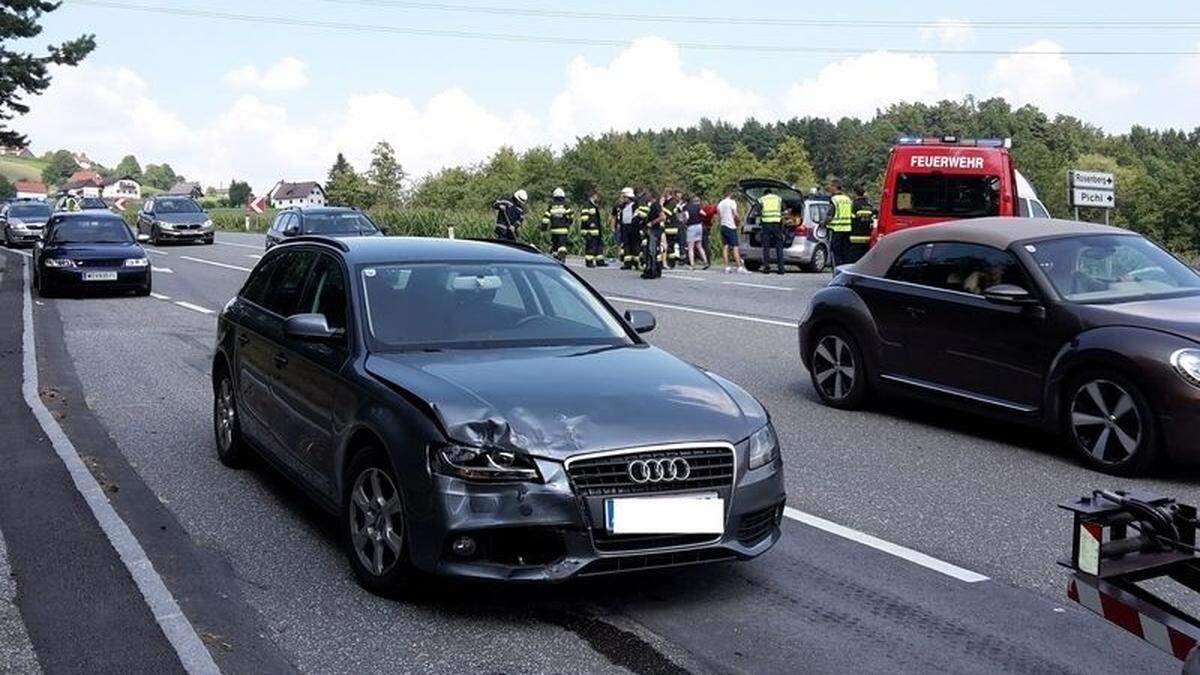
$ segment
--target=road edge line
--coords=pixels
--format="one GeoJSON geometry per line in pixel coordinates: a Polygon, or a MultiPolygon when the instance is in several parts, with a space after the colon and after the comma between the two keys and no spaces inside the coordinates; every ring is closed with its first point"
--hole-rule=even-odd
{"type": "Polygon", "coordinates": [[[975,583],[991,580],[988,577],[920,552],[838,524],[791,507],[785,507],[784,515],[790,519],[872,548],[967,583],[975,583]]]}
{"type": "Polygon", "coordinates": [[[182,666],[189,674],[220,674],[219,669],[203,642],[156,570],[139,542],[108,500],[99,484],[83,462],[73,444],[40,398],[29,265],[22,264],[23,287],[22,390],[24,400],[66,468],[77,490],[89,507],[102,530],[136,584],[153,616],[176,653],[182,666]]]}
{"type": "Polygon", "coordinates": [[[795,329],[799,327],[797,323],[774,319],[763,318],[746,315],[736,314],[672,304],[643,300],[621,296],[604,296],[611,302],[616,302],[637,304],[699,314],[724,318],[753,322],[795,329]]]}

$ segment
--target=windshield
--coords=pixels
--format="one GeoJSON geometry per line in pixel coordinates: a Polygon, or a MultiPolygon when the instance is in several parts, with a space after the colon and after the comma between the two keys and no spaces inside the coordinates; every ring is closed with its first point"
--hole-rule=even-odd
{"type": "Polygon", "coordinates": [[[359,272],[365,293],[369,331],[378,350],[577,345],[608,345],[629,344],[629,339],[621,323],[601,302],[566,270],[557,265],[504,263],[408,263],[364,266],[359,272]]]}
{"type": "Polygon", "coordinates": [[[1107,303],[1183,295],[1200,294],[1200,275],[1154,244],[1137,235],[1091,235],[1037,242],[1024,246],[1060,295],[1070,301],[1082,303],[1107,303]]]}
{"type": "Polygon", "coordinates": [[[110,218],[93,219],[89,218],[72,218],[61,221],[54,226],[50,241],[57,244],[72,243],[128,243],[133,241],[132,236],[128,228],[122,220],[110,218]]]}
{"type": "Polygon", "coordinates": [[[343,213],[316,213],[306,215],[304,219],[306,234],[374,234],[378,231],[374,224],[364,215],[354,212],[347,212],[343,213]]]}
{"type": "Polygon", "coordinates": [[[201,208],[193,201],[189,199],[161,199],[155,201],[154,209],[156,213],[161,214],[188,213],[197,213],[201,212],[201,208]]]}
{"type": "Polygon", "coordinates": [[[78,203],[80,209],[107,209],[107,205],[101,198],[89,197],[85,197],[80,199],[78,203]]]}
{"type": "Polygon", "coordinates": [[[21,218],[45,220],[50,216],[51,210],[49,204],[40,203],[36,204],[17,204],[10,206],[8,214],[9,218],[21,218]]]}
{"type": "Polygon", "coordinates": [[[972,218],[1000,215],[1000,180],[998,176],[984,175],[959,175],[936,173],[902,174],[897,177],[894,211],[898,214],[931,217],[972,218]]]}

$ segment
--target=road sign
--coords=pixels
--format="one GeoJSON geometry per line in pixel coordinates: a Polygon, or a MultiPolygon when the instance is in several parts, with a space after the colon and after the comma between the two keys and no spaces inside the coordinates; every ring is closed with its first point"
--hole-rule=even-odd
{"type": "Polygon", "coordinates": [[[1113,174],[1104,172],[1072,170],[1070,173],[1071,187],[1107,190],[1115,190],[1115,180],[1113,174]]]}
{"type": "Polygon", "coordinates": [[[1114,191],[1108,190],[1086,189],[1077,187],[1072,189],[1072,205],[1077,208],[1086,207],[1108,209],[1116,208],[1114,191]]]}
{"type": "Polygon", "coordinates": [[[113,202],[113,207],[116,211],[121,212],[125,210],[127,202],[125,198],[118,198],[113,202]]]}
{"type": "Polygon", "coordinates": [[[267,205],[265,196],[259,196],[248,203],[248,209],[258,214],[261,214],[265,212],[267,205]]]}

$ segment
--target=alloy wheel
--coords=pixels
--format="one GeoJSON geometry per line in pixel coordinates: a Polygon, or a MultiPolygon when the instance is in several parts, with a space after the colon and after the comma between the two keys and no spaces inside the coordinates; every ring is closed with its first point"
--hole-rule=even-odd
{"type": "Polygon", "coordinates": [[[828,262],[827,259],[825,249],[819,246],[814,253],[811,265],[814,271],[818,272],[822,270],[826,267],[828,262]]]}
{"type": "Polygon", "coordinates": [[[813,354],[812,365],[815,382],[825,396],[833,401],[839,401],[847,397],[853,389],[855,381],[855,365],[853,352],[844,340],[837,335],[829,334],[819,339],[813,354]]]}
{"type": "Polygon", "coordinates": [[[1144,424],[1132,394],[1122,386],[1110,380],[1098,379],[1087,382],[1076,390],[1070,407],[1070,425],[1076,442],[1097,461],[1104,464],[1118,464],[1127,460],[1137,452],[1141,444],[1144,428],[1144,424]]]}
{"type": "Polygon", "coordinates": [[[226,453],[233,447],[236,422],[236,409],[231,382],[228,377],[223,377],[219,385],[216,403],[216,427],[217,439],[221,452],[226,453]]]}
{"type": "Polygon", "coordinates": [[[351,492],[351,502],[349,512],[351,540],[359,561],[366,570],[375,576],[382,576],[392,568],[401,557],[403,538],[403,516],[400,498],[397,488],[387,473],[377,468],[371,467],[361,472],[356,479],[351,492]]]}

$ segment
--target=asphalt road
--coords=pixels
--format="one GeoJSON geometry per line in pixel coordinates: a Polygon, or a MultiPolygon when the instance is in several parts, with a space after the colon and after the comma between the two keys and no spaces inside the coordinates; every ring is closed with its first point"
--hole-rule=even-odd
{"type": "MultiPolygon", "coordinates": [[[[441,584],[412,602],[385,601],[362,592],[353,582],[327,519],[266,467],[236,472],[221,467],[212,450],[208,370],[216,313],[235,292],[261,253],[261,236],[220,233],[217,245],[154,249],[155,297],[42,300],[35,308],[41,379],[59,392],[67,435],[98,459],[94,468],[121,487],[113,502],[226,672],[323,671],[643,672],[1174,672],[1177,663],[1145,644],[1079,609],[1065,599],[1065,574],[1053,563],[1069,544],[1069,520],[1054,504],[1094,488],[1128,485],[1083,468],[1059,450],[1054,439],[912,403],[886,403],[869,412],[843,413],[819,406],[798,360],[794,325],[824,275],[727,275],[714,270],[671,272],[649,283],[614,268],[578,271],[617,306],[651,309],[659,319],[650,341],[743,385],[771,410],[783,442],[790,507],[851,529],[850,538],[788,519],[779,546],[754,562],[542,588],[441,584]],[[987,578],[974,584],[856,541],[856,531],[908,548],[987,578]]],[[[1165,474],[1137,483],[1194,503],[1200,500],[1194,475],[1165,474]]],[[[40,618],[17,594],[16,603],[32,636],[40,635],[40,618]]],[[[40,661],[73,646],[33,640],[40,661]]],[[[5,295],[0,315],[19,318],[19,311],[5,295]]],[[[0,256],[8,271],[24,260],[11,253],[0,256]]],[[[10,529],[0,511],[0,533],[10,529]]]]}

